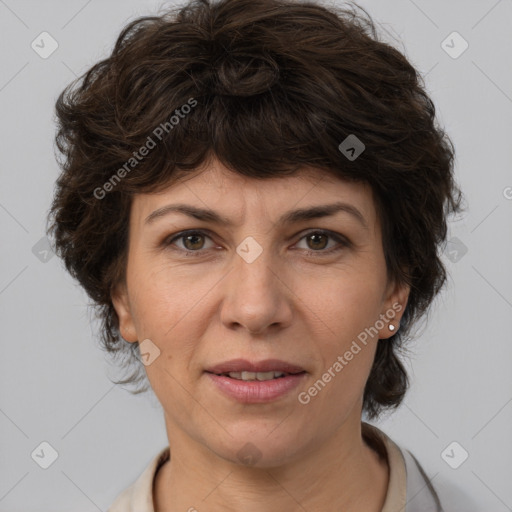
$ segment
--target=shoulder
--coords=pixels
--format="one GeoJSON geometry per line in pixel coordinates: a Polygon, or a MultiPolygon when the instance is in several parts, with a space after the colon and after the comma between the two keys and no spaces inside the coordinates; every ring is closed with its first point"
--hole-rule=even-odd
{"type": "Polygon", "coordinates": [[[169,459],[170,450],[169,445],[159,451],[157,455],[153,458],[135,482],[121,492],[106,512],[154,512],[153,501],[153,486],[155,478],[159,468],[169,459]]]}
{"type": "Polygon", "coordinates": [[[428,512],[444,512],[437,492],[432,483],[432,478],[428,477],[424,469],[416,458],[408,449],[400,448],[402,454],[404,458],[406,468],[407,480],[406,484],[408,501],[407,505],[406,512],[413,512],[417,511],[428,512]]]}
{"type": "Polygon", "coordinates": [[[369,444],[381,454],[385,453],[390,471],[389,479],[388,492],[382,512],[386,512],[398,509],[407,512],[444,512],[435,488],[421,465],[411,452],[401,447],[390,438],[386,433],[374,426],[363,422],[362,427],[363,435],[369,444]]]}

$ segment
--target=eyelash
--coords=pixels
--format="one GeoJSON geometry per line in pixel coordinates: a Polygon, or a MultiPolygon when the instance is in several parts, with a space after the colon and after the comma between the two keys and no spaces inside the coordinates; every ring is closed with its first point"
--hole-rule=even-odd
{"type": "MultiPolygon", "coordinates": [[[[306,256],[320,256],[333,254],[347,248],[352,244],[345,238],[330,231],[318,229],[319,230],[313,230],[307,233],[298,240],[300,241],[310,235],[317,234],[327,236],[340,244],[338,247],[333,248],[326,250],[305,250],[306,256]]],[[[199,230],[189,230],[180,232],[170,238],[169,237],[164,240],[164,245],[170,247],[174,241],[185,238],[186,236],[195,235],[203,236],[211,239],[207,231],[199,230]]],[[[171,248],[174,250],[184,253],[185,256],[191,256],[196,257],[201,255],[208,249],[201,249],[194,251],[178,248],[171,248]]]]}

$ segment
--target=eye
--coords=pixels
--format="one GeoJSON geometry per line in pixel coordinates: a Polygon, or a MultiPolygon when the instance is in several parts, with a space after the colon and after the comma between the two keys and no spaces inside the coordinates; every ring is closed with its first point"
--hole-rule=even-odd
{"type": "Polygon", "coordinates": [[[315,230],[308,233],[301,238],[301,242],[303,239],[307,245],[306,252],[309,255],[317,255],[328,254],[342,250],[350,245],[348,241],[343,237],[329,231],[321,230],[315,230]],[[338,243],[326,250],[325,250],[328,244],[327,240],[330,238],[338,243]]]}
{"type": "MultiPolygon", "coordinates": [[[[305,252],[307,255],[320,256],[329,254],[340,251],[350,246],[350,242],[345,237],[329,231],[323,230],[313,230],[300,238],[299,243],[304,240],[307,245],[305,252]],[[328,248],[328,238],[338,243],[328,248]]],[[[190,230],[181,232],[165,240],[164,245],[170,247],[174,250],[180,251],[187,256],[199,256],[208,250],[214,248],[211,246],[205,246],[205,239],[212,241],[211,237],[204,231],[200,230],[190,230]]]]}
{"type": "Polygon", "coordinates": [[[191,253],[200,252],[204,247],[204,241],[200,240],[206,238],[211,240],[211,238],[201,231],[186,231],[178,234],[172,238],[167,240],[166,243],[168,245],[172,245],[176,241],[183,241],[183,246],[178,248],[184,251],[188,254],[191,253]]]}

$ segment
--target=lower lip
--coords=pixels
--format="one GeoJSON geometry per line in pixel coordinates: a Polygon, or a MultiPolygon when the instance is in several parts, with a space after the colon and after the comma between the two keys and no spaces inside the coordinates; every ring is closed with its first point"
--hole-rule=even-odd
{"type": "Polygon", "coordinates": [[[305,372],[265,381],[246,381],[235,379],[206,372],[207,375],[223,393],[243,403],[263,403],[275,400],[285,395],[298,386],[306,374],[305,372]]]}

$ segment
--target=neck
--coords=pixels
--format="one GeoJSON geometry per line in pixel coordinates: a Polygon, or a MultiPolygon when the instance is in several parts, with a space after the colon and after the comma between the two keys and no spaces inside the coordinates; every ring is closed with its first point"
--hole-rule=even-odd
{"type": "Polygon", "coordinates": [[[259,512],[269,510],[343,510],[347,512],[380,512],[385,500],[389,479],[389,468],[386,460],[382,460],[374,450],[367,445],[362,436],[360,419],[355,422],[346,422],[331,439],[318,443],[296,460],[269,468],[260,468],[245,466],[220,458],[202,445],[195,443],[181,431],[172,432],[169,438],[173,440],[170,460],[161,467],[155,481],[155,512],[171,512],[189,510],[234,512],[241,510],[248,512],[259,512]]]}

